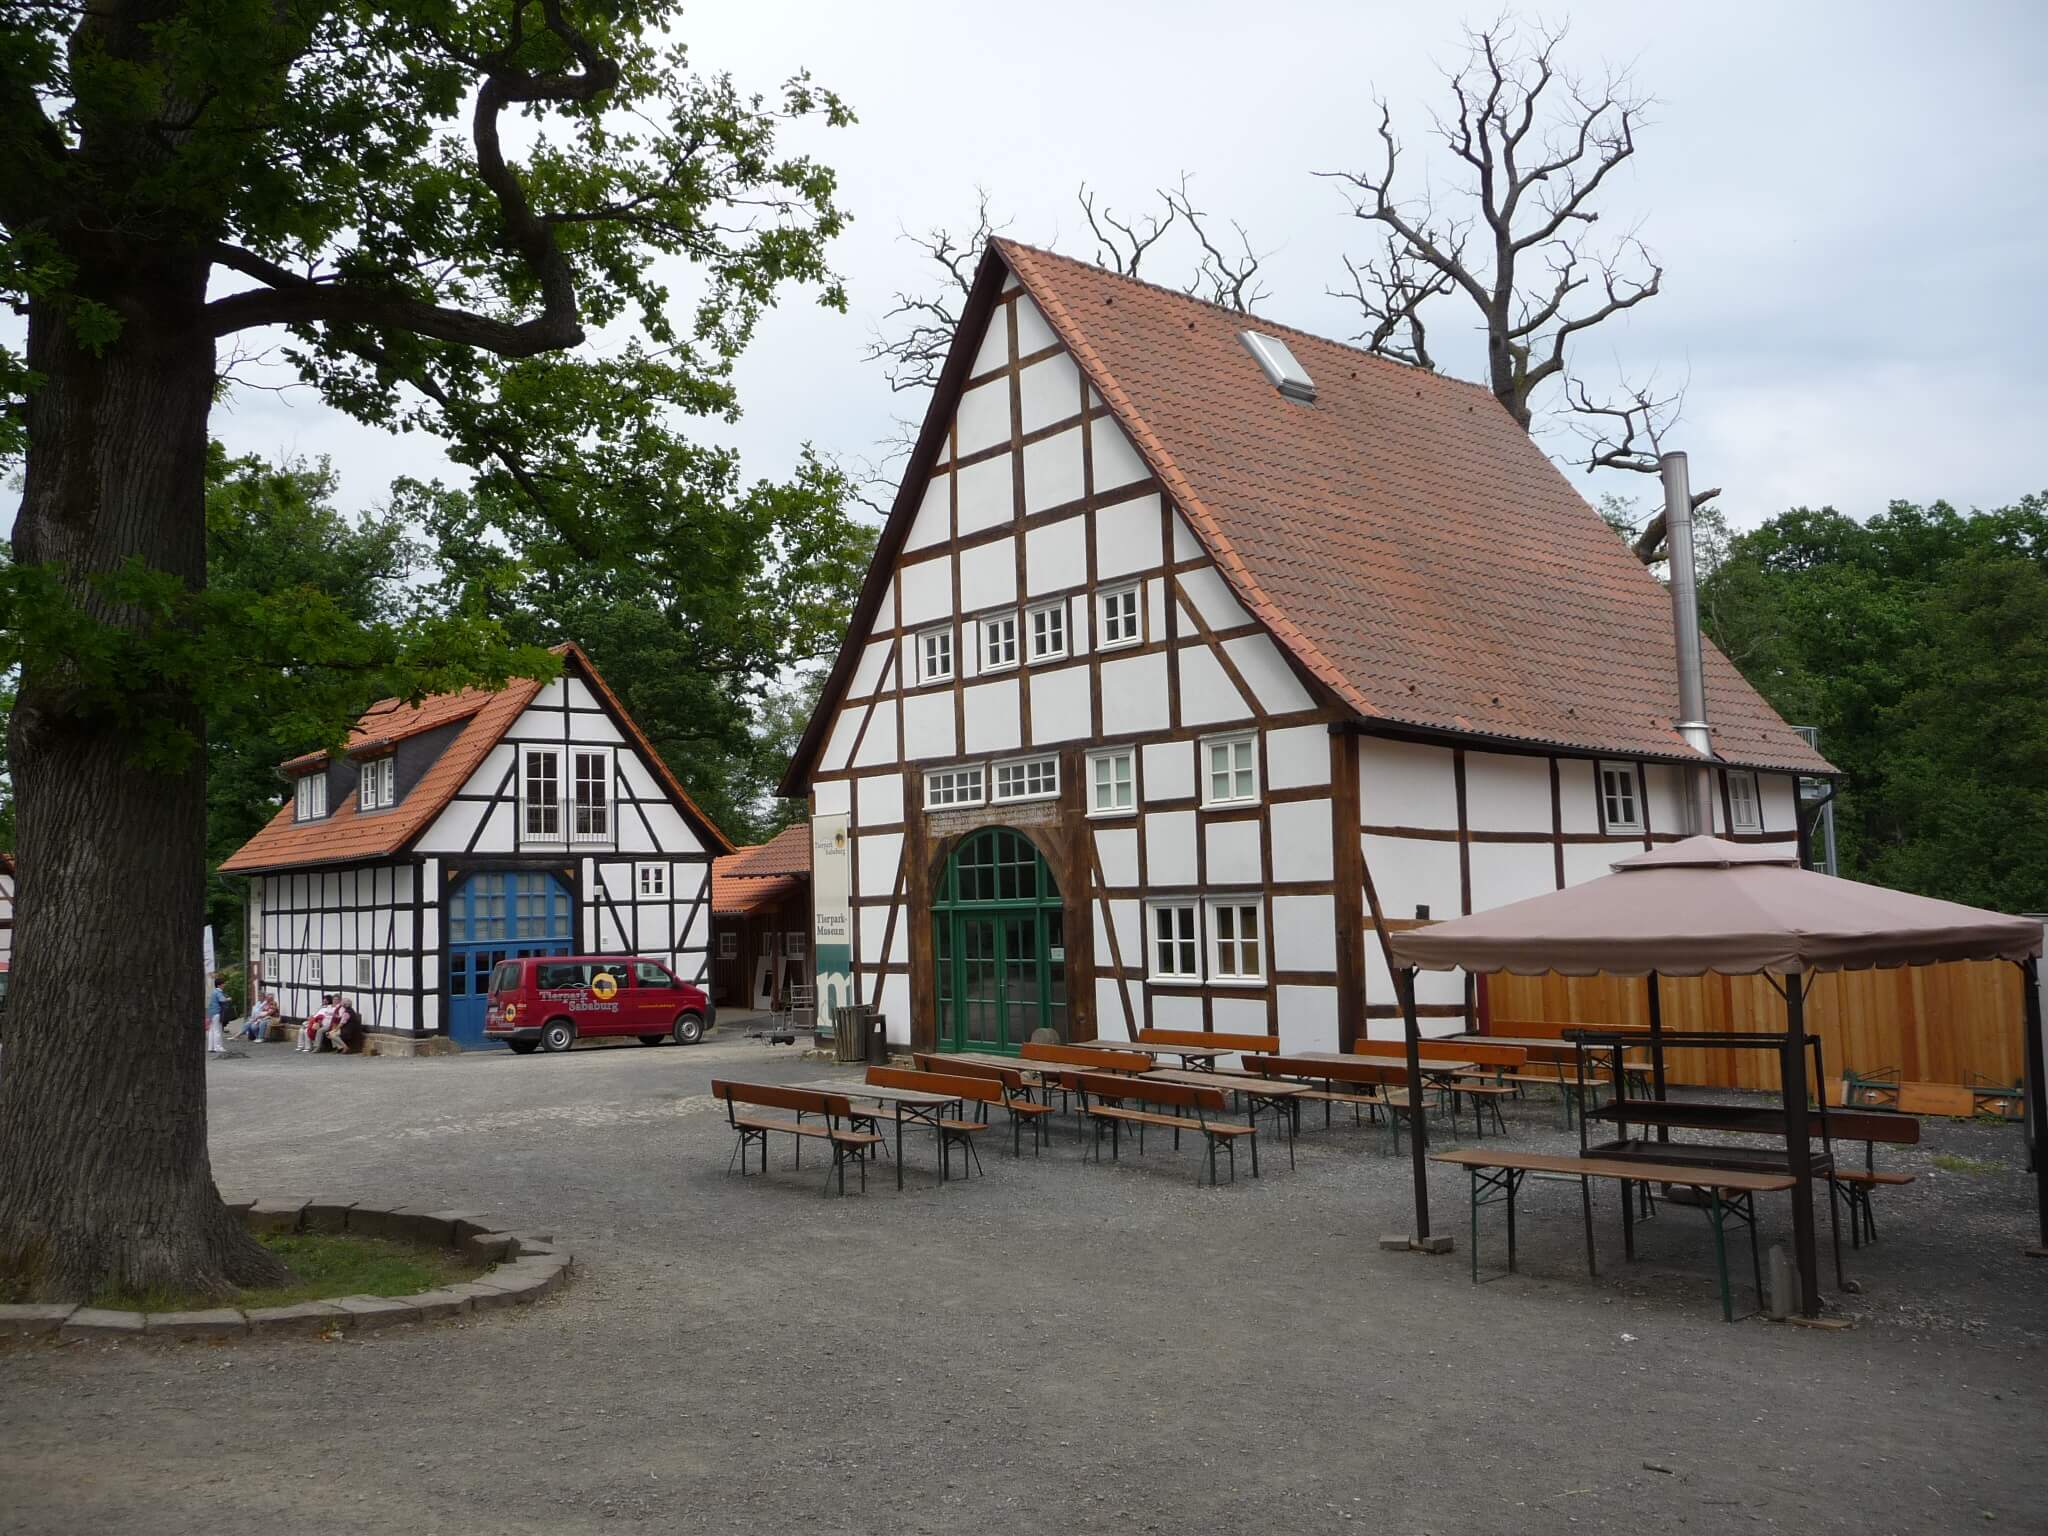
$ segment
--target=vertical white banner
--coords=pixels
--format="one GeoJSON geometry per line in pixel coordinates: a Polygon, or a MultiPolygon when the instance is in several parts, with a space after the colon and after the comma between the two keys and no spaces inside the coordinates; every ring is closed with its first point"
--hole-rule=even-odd
{"type": "Polygon", "coordinates": [[[851,855],[850,816],[843,814],[813,817],[811,824],[812,848],[813,949],[816,971],[817,1022],[829,1028],[835,1009],[856,1001],[851,958],[851,855]]]}

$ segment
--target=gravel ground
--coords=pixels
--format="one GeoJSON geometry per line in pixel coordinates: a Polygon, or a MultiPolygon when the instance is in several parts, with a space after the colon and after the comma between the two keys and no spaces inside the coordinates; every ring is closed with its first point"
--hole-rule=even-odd
{"type": "MultiPolygon", "coordinates": [[[[1920,1182],[1879,1193],[1880,1244],[1849,1257],[1858,1327],[1842,1333],[1719,1321],[1704,1217],[1673,1208],[1639,1229],[1641,1261],[1625,1264],[1611,1186],[1596,1207],[1603,1276],[1584,1273],[1575,1186],[1530,1184],[1522,1201],[1522,1274],[1476,1287],[1469,1280],[1464,1176],[1440,1169],[1432,1185],[1439,1226],[1458,1236],[1451,1258],[1380,1252],[1377,1237],[1409,1227],[1407,1168],[1372,1130],[1310,1128],[1291,1172],[1281,1145],[1263,1148],[1264,1178],[1198,1189],[1195,1151],[1085,1166],[1066,1123],[1042,1160],[985,1148],[987,1178],[939,1187],[929,1143],[913,1144],[903,1194],[884,1171],[865,1198],[820,1199],[815,1173],[727,1176],[729,1133],[706,1093],[713,1073],[803,1080],[836,1070],[730,1034],[695,1049],[608,1047],[557,1058],[309,1059],[276,1045],[212,1066],[213,1158],[225,1192],[426,1201],[557,1234],[584,1265],[570,1289],[541,1307],[364,1338],[200,1344],[23,1344],[0,1350],[0,1531],[178,1533],[689,1531],[1326,1531],[1355,1519],[1405,1533],[1791,1529],[1808,1532],[2048,1530],[2048,1262],[2026,1259],[2030,1187],[2016,1130],[1930,1122],[1928,1145],[1879,1153],[1920,1182]],[[1983,1166],[1942,1172],[1937,1153],[1983,1166]]],[[[1568,1145],[1547,1104],[1510,1110],[1518,1145],[1568,1145]]],[[[1764,1242],[1787,1242],[1785,1200],[1764,1201],[1764,1242]]],[[[1497,1217],[1482,1232],[1482,1261],[1505,1257],[1497,1217]]]]}

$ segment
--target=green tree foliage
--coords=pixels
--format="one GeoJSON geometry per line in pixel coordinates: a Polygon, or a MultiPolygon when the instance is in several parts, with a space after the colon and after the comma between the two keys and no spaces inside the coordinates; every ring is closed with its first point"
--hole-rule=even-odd
{"type": "Polygon", "coordinates": [[[1707,632],[1787,719],[1820,726],[1823,749],[1846,776],[1836,809],[1843,873],[1895,887],[2009,911],[2048,909],[2048,498],[2036,495],[1995,511],[1965,516],[1943,502],[1924,507],[1900,502],[1862,524],[1831,509],[1794,509],[1730,540],[1726,554],[1702,577],[1702,619],[1707,632]]]}

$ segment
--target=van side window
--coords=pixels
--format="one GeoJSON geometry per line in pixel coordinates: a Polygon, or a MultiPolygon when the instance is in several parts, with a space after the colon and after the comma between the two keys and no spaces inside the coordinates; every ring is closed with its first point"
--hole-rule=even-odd
{"type": "Polygon", "coordinates": [[[543,990],[569,990],[587,988],[590,977],[590,967],[584,965],[555,963],[536,966],[536,986],[543,990]]]}
{"type": "Polygon", "coordinates": [[[678,984],[670,974],[660,966],[645,962],[636,962],[634,969],[636,986],[651,989],[674,989],[678,984]]]}

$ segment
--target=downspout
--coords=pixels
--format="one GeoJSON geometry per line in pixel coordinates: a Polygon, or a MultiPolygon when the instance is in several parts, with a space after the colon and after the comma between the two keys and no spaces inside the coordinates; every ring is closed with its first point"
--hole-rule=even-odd
{"type": "Polygon", "coordinates": [[[1714,757],[1706,710],[1689,473],[1686,455],[1680,451],[1664,454],[1659,458],[1664,494],[1679,691],[1677,731],[1703,759],[1696,769],[1682,772],[1681,801],[1687,834],[1709,833],[1713,830],[1712,764],[1714,757]]]}

